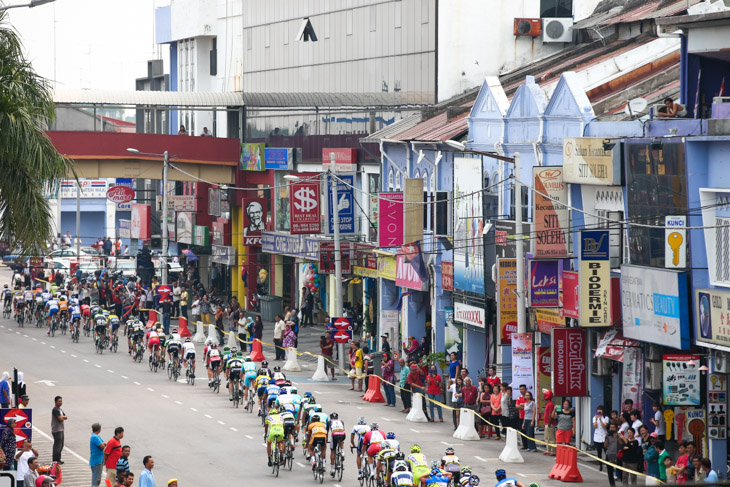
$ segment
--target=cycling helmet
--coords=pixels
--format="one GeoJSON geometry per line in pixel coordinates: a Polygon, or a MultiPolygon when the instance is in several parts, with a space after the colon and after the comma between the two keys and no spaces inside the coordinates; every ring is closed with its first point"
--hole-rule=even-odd
{"type": "Polygon", "coordinates": [[[207,338],[205,342],[205,344],[210,346],[211,344],[212,346],[213,342],[212,338],[207,338]]]}
{"type": "Polygon", "coordinates": [[[322,412],[323,410],[322,406],[318,404],[315,404],[314,409],[315,412],[322,412]]]}
{"type": "Polygon", "coordinates": [[[281,370],[280,366],[275,366],[273,370],[275,372],[280,372],[281,370]]]}
{"type": "Polygon", "coordinates": [[[230,351],[232,354],[236,354],[238,351],[237,347],[232,347],[231,346],[230,351]]]}
{"type": "Polygon", "coordinates": [[[370,424],[370,426],[371,430],[376,431],[379,429],[379,424],[374,422],[370,424]]]}
{"type": "Polygon", "coordinates": [[[431,464],[432,474],[435,469],[438,472],[440,472],[440,466],[438,461],[435,460],[431,462],[431,464]]]}
{"type": "Polygon", "coordinates": [[[454,455],[455,453],[455,452],[454,448],[451,447],[447,447],[445,451],[445,455],[454,455]]]}
{"type": "Polygon", "coordinates": [[[190,342],[193,340],[189,337],[188,336],[185,340],[186,344],[188,342],[190,342]]]}
{"type": "Polygon", "coordinates": [[[386,437],[386,439],[394,439],[396,438],[396,434],[393,432],[387,432],[386,437]]]}
{"type": "Polygon", "coordinates": [[[420,453],[421,451],[421,449],[419,445],[414,445],[410,448],[410,452],[413,453],[420,453]]]}
{"type": "MultiPolygon", "coordinates": [[[[506,471],[503,469],[499,469],[495,471],[495,475],[498,480],[501,480],[501,478],[506,478],[506,471]]],[[[463,468],[462,471],[463,473],[463,468]]]]}
{"type": "Polygon", "coordinates": [[[405,459],[405,455],[403,452],[399,451],[398,451],[395,456],[395,459],[398,460],[403,460],[405,459]]]}
{"type": "Polygon", "coordinates": [[[260,369],[257,371],[257,375],[260,376],[264,376],[266,374],[265,370],[260,369]]]}
{"type": "Polygon", "coordinates": [[[397,460],[394,464],[393,470],[396,471],[407,471],[408,467],[405,461],[401,460],[397,460]]]}
{"type": "Polygon", "coordinates": [[[315,414],[310,418],[311,420],[311,422],[319,422],[320,420],[320,419],[319,415],[315,414]]]}
{"type": "Polygon", "coordinates": [[[268,367],[268,363],[265,359],[264,361],[262,361],[261,365],[263,368],[267,368],[268,367]]]}
{"type": "Polygon", "coordinates": [[[236,357],[239,358],[243,356],[243,351],[237,351],[235,354],[236,357]]]}
{"type": "Polygon", "coordinates": [[[338,413],[336,412],[332,412],[330,415],[330,419],[337,420],[338,418],[338,413]]]}
{"type": "Polygon", "coordinates": [[[367,423],[366,418],[364,417],[360,417],[358,420],[357,424],[360,425],[366,425],[367,423]]]}
{"type": "Polygon", "coordinates": [[[214,349],[217,349],[218,347],[219,346],[215,343],[214,343],[210,346],[214,349]]]}
{"type": "Polygon", "coordinates": [[[249,356],[248,356],[244,358],[245,362],[251,362],[252,360],[253,359],[249,356]]]}
{"type": "Polygon", "coordinates": [[[312,396],[311,392],[305,392],[304,397],[307,398],[311,397],[312,396]]]}
{"type": "Polygon", "coordinates": [[[230,347],[226,345],[223,349],[224,353],[230,352],[231,351],[230,347]]]}
{"type": "Polygon", "coordinates": [[[470,476],[472,473],[472,471],[470,467],[466,466],[461,468],[461,476],[470,476]]]}
{"type": "Polygon", "coordinates": [[[298,394],[298,390],[296,386],[291,386],[290,389],[290,394],[298,394]]]}
{"type": "MultiPolygon", "coordinates": [[[[479,477],[477,475],[473,475],[469,477],[469,485],[475,487],[479,485],[480,481],[479,477]]],[[[534,483],[529,485],[531,487],[535,486],[538,487],[540,486],[534,483]]]]}
{"type": "Polygon", "coordinates": [[[532,482],[534,483],[529,484],[529,487],[540,487],[538,483],[532,482]]]}
{"type": "Polygon", "coordinates": [[[279,412],[282,413],[286,411],[286,406],[282,404],[280,405],[279,406],[279,412]]]}
{"type": "Polygon", "coordinates": [[[178,333],[178,329],[177,328],[173,328],[172,331],[173,334],[177,334],[178,333]]]}
{"type": "Polygon", "coordinates": [[[309,404],[314,405],[316,404],[316,400],[314,396],[312,395],[310,395],[309,400],[309,404]]]}
{"type": "Polygon", "coordinates": [[[8,284],[5,284],[4,287],[6,290],[8,288],[8,284]]]}

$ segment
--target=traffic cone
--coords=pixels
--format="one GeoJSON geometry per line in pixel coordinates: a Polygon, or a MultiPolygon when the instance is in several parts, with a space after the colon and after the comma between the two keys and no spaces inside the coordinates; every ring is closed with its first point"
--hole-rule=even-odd
{"type": "Polygon", "coordinates": [[[287,360],[283,367],[283,370],[288,371],[302,371],[301,367],[298,362],[298,356],[296,348],[287,348],[287,360]]]}
{"type": "Polygon", "coordinates": [[[229,331],[228,335],[227,346],[230,348],[237,347],[237,340],[234,333],[229,331]]]}
{"type": "Polygon", "coordinates": [[[460,415],[458,427],[452,436],[455,438],[468,441],[479,441],[480,439],[479,435],[475,427],[475,416],[473,411],[465,408],[460,408],[460,415]]]}
{"type": "Polygon", "coordinates": [[[189,331],[188,324],[188,320],[185,318],[181,316],[178,320],[178,326],[179,334],[182,338],[191,337],[192,335],[193,334],[189,331]]]}
{"type": "Polygon", "coordinates": [[[517,438],[517,432],[512,428],[507,428],[507,437],[505,446],[499,457],[502,462],[509,463],[524,463],[524,459],[520,453],[517,438]]]}
{"type": "Polygon", "coordinates": [[[410,410],[406,418],[408,421],[415,422],[429,422],[423,411],[423,395],[419,393],[412,393],[412,404],[410,410]]]}
{"type": "Polygon", "coordinates": [[[318,357],[317,368],[315,372],[312,377],[312,381],[320,381],[325,382],[330,380],[326,373],[324,357],[320,355],[318,357]]]}
{"type": "Polygon", "coordinates": [[[253,342],[252,351],[250,355],[251,359],[255,362],[261,362],[265,360],[265,358],[263,354],[262,349],[261,341],[258,339],[254,339],[253,342]]]}
{"type": "Polygon", "coordinates": [[[213,342],[211,343],[218,345],[223,345],[219,342],[218,338],[218,335],[215,326],[216,325],[210,324],[208,326],[208,334],[207,338],[213,342]]]}
{"type": "Polygon", "coordinates": [[[386,402],[381,392],[381,381],[379,376],[373,375],[367,376],[368,384],[368,388],[366,392],[363,397],[363,400],[369,402],[386,402]]]}

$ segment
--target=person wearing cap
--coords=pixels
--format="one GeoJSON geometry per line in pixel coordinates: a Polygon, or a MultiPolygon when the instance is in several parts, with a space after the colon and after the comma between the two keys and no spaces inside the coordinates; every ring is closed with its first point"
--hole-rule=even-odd
{"type": "Polygon", "coordinates": [[[547,389],[543,389],[543,396],[546,403],[544,411],[545,438],[545,442],[548,443],[546,450],[543,454],[552,456],[556,456],[556,446],[550,446],[556,444],[556,428],[557,422],[552,416],[552,414],[555,409],[555,405],[552,400],[553,396],[553,392],[547,389]]]}
{"type": "Polygon", "coordinates": [[[35,486],[38,487],[55,487],[54,479],[52,476],[46,475],[41,475],[36,478],[35,482],[35,486]]]}
{"type": "Polygon", "coordinates": [[[19,408],[22,409],[28,408],[29,398],[29,396],[27,395],[22,395],[20,399],[20,401],[19,408]]]}
{"type": "Polygon", "coordinates": [[[102,476],[104,463],[104,449],[106,448],[106,444],[100,436],[101,428],[100,423],[94,423],[92,426],[92,434],[90,438],[90,451],[89,464],[92,473],[91,486],[94,487],[98,487],[100,484],[102,476]]]}
{"type": "Polygon", "coordinates": [[[388,340],[389,340],[389,335],[390,334],[386,333],[382,335],[381,336],[382,341],[381,346],[381,351],[385,353],[390,353],[391,349],[391,347],[388,340]]]}
{"type": "Polygon", "coordinates": [[[168,487],[178,487],[178,480],[174,478],[172,479],[170,479],[167,484],[168,487]]]}

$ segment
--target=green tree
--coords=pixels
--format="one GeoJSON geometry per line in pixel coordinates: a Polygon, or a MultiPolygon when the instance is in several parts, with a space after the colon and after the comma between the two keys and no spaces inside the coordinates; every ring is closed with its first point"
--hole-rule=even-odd
{"type": "Polygon", "coordinates": [[[5,20],[5,13],[0,13],[0,236],[14,243],[24,255],[43,251],[52,235],[51,212],[43,193],[48,184],[56,188],[59,180],[74,172],[70,161],[58,153],[43,130],[55,115],[49,82],[37,74],[22,52],[22,45],[19,35],[5,20]]]}

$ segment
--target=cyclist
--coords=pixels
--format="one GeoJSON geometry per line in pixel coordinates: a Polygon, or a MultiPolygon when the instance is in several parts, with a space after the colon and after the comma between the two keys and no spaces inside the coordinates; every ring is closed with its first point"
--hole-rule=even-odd
{"type": "Polygon", "coordinates": [[[502,469],[495,470],[495,475],[498,481],[495,487],[526,487],[522,483],[513,478],[507,478],[506,470],[502,469]]]}
{"type": "Polygon", "coordinates": [[[280,388],[273,381],[269,381],[265,389],[263,399],[263,404],[265,404],[270,407],[273,401],[274,403],[278,397],[280,392],[280,388]]]}
{"type": "Polygon", "coordinates": [[[271,379],[273,375],[271,370],[270,370],[268,366],[268,361],[264,360],[259,368],[260,371],[264,371],[267,377],[271,379]]]}
{"type": "Polygon", "coordinates": [[[195,346],[190,337],[187,337],[182,347],[183,349],[183,362],[186,367],[191,366],[192,370],[192,376],[195,377],[195,358],[196,354],[195,350],[195,346]]]}
{"type": "Polygon", "coordinates": [[[275,366],[273,370],[272,380],[278,385],[281,386],[286,381],[286,377],[284,373],[281,370],[280,366],[275,366]]]}
{"type": "Polygon", "coordinates": [[[119,318],[119,317],[114,314],[110,314],[108,318],[108,322],[111,327],[111,329],[112,335],[116,336],[117,335],[117,331],[120,326],[121,322],[119,318]]]}
{"type": "MultiPolygon", "coordinates": [[[[24,312],[25,307],[25,303],[22,291],[15,291],[13,298],[15,311],[16,311],[15,316],[14,314],[15,319],[24,312]]],[[[50,329],[49,332],[50,334],[50,329]]]]}
{"type": "Polygon", "coordinates": [[[10,308],[12,296],[12,292],[7,284],[5,284],[2,293],[4,304],[4,308],[6,309],[10,308]]]}
{"type": "Polygon", "coordinates": [[[68,319],[68,310],[69,304],[67,296],[63,294],[58,298],[59,310],[59,318],[62,323],[68,319]]]}
{"type": "Polygon", "coordinates": [[[444,471],[450,474],[454,480],[454,484],[458,485],[460,477],[460,473],[461,467],[459,458],[455,455],[455,451],[452,447],[448,447],[445,451],[445,455],[441,458],[441,466],[444,471]]]}
{"type": "Polygon", "coordinates": [[[130,335],[130,343],[129,341],[130,349],[130,355],[132,350],[132,349],[136,349],[136,343],[142,344],[145,334],[145,328],[143,322],[136,320],[132,323],[132,327],[130,335]]]}
{"type": "Polygon", "coordinates": [[[454,483],[455,486],[466,487],[469,485],[470,479],[473,476],[471,468],[467,466],[461,467],[460,475],[460,479],[458,483],[454,483]]]}
{"type": "Polygon", "coordinates": [[[293,438],[293,435],[296,431],[297,424],[294,415],[283,405],[279,405],[278,409],[283,421],[284,429],[284,437],[288,444],[295,444],[297,438],[293,438]]]}
{"type": "Polygon", "coordinates": [[[430,469],[425,455],[421,451],[420,446],[416,444],[411,447],[410,454],[407,458],[408,463],[410,464],[414,479],[414,485],[420,485],[421,479],[430,473],[430,469]]]}
{"type": "Polygon", "coordinates": [[[314,414],[311,419],[310,423],[307,428],[307,435],[306,439],[307,449],[307,460],[312,459],[313,470],[316,464],[316,460],[314,457],[314,449],[316,445],[320,445],[320,451],[322,454],[322,459],[323,465],[326,465],[326,448],[328,432],[325,423],[321,422],[319,415],[314,414]]]}
{"type": "Polygon", "coordinates": [[[391,483],[392,487],[406,487],[415,485],[414,480],[413,473],[409,471],[408,463],[403,458],[403,454],[399,453],[397,456],[393,466],[393,473],[391,477],[391,483]]]}
{"type": "Polygon", "coordinates": [[[223,347],[222,352],[222,363],[225,367],[226,362],[230,359],[231,355],[231,351],[230,347],[226,345],[226,346],[223,347]]]}
{"type": "Polygon", "coordinates": [[[377,423],[374,422],[370,424],[370,430],[364,435],[363,442],[368,457],[367,460],[370,466],[371,478],[375,478],[374,459],[379,452],[382,446],[382,442],[386,439],[384,434],[380,431],[377,423]]]}
{"type": "Polygon", "coordinates": [[[252,360],[250,356],[247,356],[244,360],[242,370],[244,374],[244,401],[246,404],[245,409],[249,408],[248,407],[248,399],[249,387],[256,379],[256,364],[252,360]]]}
{"type": "Polygon", "coordinates": [[[76,299],[76,303],[72,303],[70,308],[71,320],[71,328],[70,328],[72,336],[77,329],[79,325],[81,318],[81,309],[76,299]]]}
{"type": "Polygon", "coordinates": [[[344,441],[346,436],[346,432],[344,422],[340,420],[337,412],[332,412],[329,419],[328,426],[331,436],[331,453],[330,451],[331,468],[330,475],[334,478],[335,453],[338,447],[343,450],[344,446],[344,441]]]}
{"type": "Polygon", "coordinates": [[[229,385],[229,391],[230,395],[229,400],[233,401],[234,397],[233,395],[235,387],[235,384],[240,382],[242,366],[243,366],[243,353],[234,349],[236,351],[231,353],[235,353],[226,363],[226,370],[228,375],[229,385]]]}
{"type": "Polygon", "coordinates": [[[270,379],[265,370],[259,369],[257,373],[258,375],[255,382],[256,386],[257,395],[259,399],[259,415],[261,415],[263,410],[264,404],[263,400],[264,394],[269,383],[270,379]]]}
{"type": "Polygon", "coordinates": [[[160,354],[160,347],[161,339],[157,330],[154,326],[153,326],[147,334],[147,347],[150,351],[150,355],[149,359],[150,363],[153,359],[153,354],[159,362],[160,354]]]}
{"type": "Polygon", "coordinates": [[[437,487],[447,487],[452,477],[448,472],[444,472],[441,468],[440,469],[437,461],[432,462],[430,474],[422,478],[421,483],[421,487],[426,487],[430,486],[437,487]]]}
{"type": "Polygon", "coordinates": [[[381,449],[376,458],[376,476],[380,478],[382,470],[385,469],[386,485],[390,483],[392,468],[397,454],[399,453],[400,445],[396,439],[396,435],[392,432],[388,432],[386,435],[386,440],[382,444],[381,449]]]}
{"type": "Polygon", "coordinates": [[[280,449],[282,459],[284,455],[283,445],[284,435],[284,421],[277,408],[272,408],[266,417],[265,422],[265,433],[268,461],[268,466],[272,466],[272,454],[271,443],[276,442],[276,447],[280,449]]]}
{"type": "Polygon", "coordinates": [[[168,359],[171,363],[176,362],[174,363],[179,364],[179,357],[181,356],[182,348],[182,343],[181,338],[177,335],[173,333],[170,338],[165,344],[167,353],[168,359]]]}
{"type": "Polygon", "coordinates": [[[362,478],[361,458],[362,446],[364,440],[364,436],[370,429],[365,418],[360,416],[357,423],[353,426],[350,437],[350,447],[356,449],[358,454],[356,457],[356,461],[358,470],[358,481],[362,478]],[[357,434],[357,446],[355,443],[355,437],[357,434]]]}
{"type": "Polygon", "coordinates": [[[31,288],[26,288],[23,293],[23,298],[25,302],[25,306],[26,310],[32,310],[32,309],[34,302],[33,296],[33,292],[31,288]]]}
{"type": "Polygon", "coordinates": [[[214,379],[218,377],[221,361],[221,354],[214,342],[210,347],[207,352],[206,360],[206,364],[208,369],[209,387],[213,386],[214,379]]]}
{"type": "Polygon", "coordinates": [[[102,313],[95,315],[94,320],[95,326],[94,330],[95,344],[101,340],[103,341],[106,336],[107,325],[107,321],[105,316],[102,313]]]}

